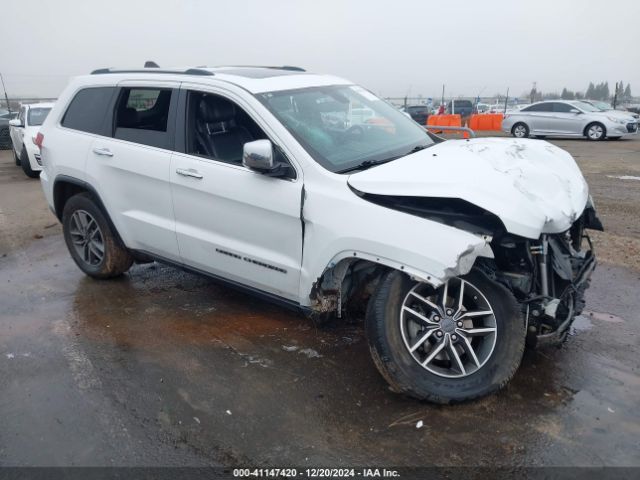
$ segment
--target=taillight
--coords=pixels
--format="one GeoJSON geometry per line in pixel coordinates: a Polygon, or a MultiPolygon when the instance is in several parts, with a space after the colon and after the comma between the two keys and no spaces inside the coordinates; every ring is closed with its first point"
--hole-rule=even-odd
{"type": "Polygon", "coordinates": [[[43,144],[44,136],[42,133],[38,132],[36,136],[33,139],[33,143],[41,149],[43,144]]]}

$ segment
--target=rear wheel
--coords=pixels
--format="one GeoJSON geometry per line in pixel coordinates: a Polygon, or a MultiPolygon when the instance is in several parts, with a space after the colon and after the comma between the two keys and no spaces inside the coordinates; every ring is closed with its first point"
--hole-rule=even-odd
{"type": "Polygon", "coordinates": [[[524,349],[526,328],[523,316],[511,292],[476,271],[462,277],[454,277],[437,289],[425,283],[415,282],[401,272],[394,271],[385,275],[379,284],[369,304],[366,322],[367,337],[375,364],[393,390],[438,403],[451,403],[474,399],[491,393],[503,387],[513,376],[520,363],[524,349]]]}
{"type": "Polygon", "coordinates": [[[69,251],[74,261],[83,272],[91,277],[104,279],[118,276],[127,271],[133,262],[133,257],[115,234],[102,211],[88,194],[83,193],[71,197],[64,206],[62,222],[65,241],[69,251]]]}
{"type": "Polygon", "coordinates": [[[514,137],[519,138],[525,138],[529,137],[529,129],[527,125],[521,122],[515,124],[512,128],[511,132],[514,137]]]}
{"type": "Polygon", "coordinates": [[[606,135],[606,129],[601,123],[595,122],[588,125],[585,129],[585,135],[588,140],[593,141],[599,141],[604,139],[606,135]]]}
{"type": "Polygon", "coordinates": [[[40,174],[40,171],[36,171],[32,169],[30,163],[26,149],[23,147],[20,157],[20,164],[25,174],[30,178],[38,178],[40,174]]]}

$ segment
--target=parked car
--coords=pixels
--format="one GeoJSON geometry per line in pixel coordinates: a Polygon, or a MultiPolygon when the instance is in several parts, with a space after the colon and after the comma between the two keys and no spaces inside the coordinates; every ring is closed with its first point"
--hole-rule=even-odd
{"type": "Polygon", "coordinates": [[[573,158],[560,148],[536,141],[489,138],[443,141],[364,88],[337,77],[311,74],[292,67],[220,67],[183,70],[123,71],[105,69],[75,79],[62,94],[36,137],[43,163],[41,182],[47,201],[62,225],[69,253],[83,273],[102,280],[124,274],[134,262],[156,260],[197,272],[283,304],[319,320],[365,309],[365,330],[374,363],[395,391],[441,403],[474,399],[505,386],[520,364],[525,344],[561,343],[584,306],[584,293],[596,261],[585,229],[601,229],[583,177],[573,158]],[[373,111],[375,121],[353,126],[334,121],[354,104],[373,111]]]}
{"type": "Polygon", "coordinates": [[[53,103],[38,103],[32,104],[22,105],[16,119],[10,120],[10,133],[12,146],[16,165],[21,166],[25,174],[31,178],[37,178],[42,168],[40,153],[39,149],[35,142],[36,136],[40,127],[53,107],[53,103]]]}
{"type": "Polygon", "coordinates": [[[586,102],[554,100],[534,103],[518,112],[508,112],[502,123],[502,130],[518,138],[524,138],[534,135],[538,137],[554,136],[573,137],[585,137],[589,140],[602,140],[607,137],[614,139],[619,138],[625,135],[637,133],[638,123],[633,117],[627,116],[622,117],[608,112],[604,112],[586,102]]]}
{"type": "Polygon", "coordinates": [[[11,112],[4,109],[0,109],[0,150],[5,149],[11,148],[11,142],[9,121],[14,118],[18,114],[15,112],[11,112]]]}
{"type": "Polygon", "coordinates": [[[458,114],[464,117],[471,115],[473,112],[473,102],[469,100],[456,99],[448,103],[446,109],[448,114],[458,114]]]}
{"type": "Polygon", "coordinates": [[[601,111],[608,112],[617,116],[626,117],[631,116],[637,120],[640,118],[640,114],[623,109],[614,109],[612,105],[607,102],[602,101],[586,100],[581,101],[593,106],[601,111]]]}
{"type": "Polygon", "coordinates": [[[416,122],[421,125],[426,125],[428,118],[430,114],[430,109],[428,105],[412,105],[404,108],[404,111],[409,114],[410,117],[416,122]]]}
{"type": "Polygon", "coordinates": [[[484,103],[477,103],[475,107],[475,112],[473,113],[478,113],[480,114],[485,113],[489,113],[491,106],[491,105],[484,103]]]}

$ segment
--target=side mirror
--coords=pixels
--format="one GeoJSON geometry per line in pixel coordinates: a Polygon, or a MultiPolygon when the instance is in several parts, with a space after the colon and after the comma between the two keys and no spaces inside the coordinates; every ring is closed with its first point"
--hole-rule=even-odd
{"type": "Polygon", "coordinates": [[[580,110],[576,109],[572,109],[571,108],[570,113],[579,114],[583,113],[580,110]]]}
{"type": "Polygon", "coordinates": [[[273,148],[272,144],[270,140],[263,139],[250,142],[244,144],[242,162],[244,166],[264,173],[271,172],[275,168],[273,148]]]}
{"type": "Polygon", "coordinates": [[[20,120],[16,118],[17,119],[12,119],[9,121],[9,125],[15,127],[23,127],[23,126],[20,120]]]}

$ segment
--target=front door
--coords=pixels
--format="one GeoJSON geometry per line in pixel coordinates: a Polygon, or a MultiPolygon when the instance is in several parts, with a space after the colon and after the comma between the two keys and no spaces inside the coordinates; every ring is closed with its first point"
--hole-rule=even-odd
{"type": "Polygon", "coordinates": [[[569,104],[561,102],[553,102],[553,108],[554,112],[550,127],[553,132],[563,134],[582,134],[582,113],[576,108],[569,104]]]}
{"type": "Polygon", "coordinates": [[[232,100],[222,95],[184,88],[181,92],[178,125],[186,124],[184,144],[181,152],[174,153],[171,168],[171,177],[177,236],[182,260],[184,264],[238,283],[292,300],[297,300],[302,254],[302,225],[300,215],[301,207],[302,177],[294,174],[289,178],[272,178],[242,166],[242,151],[244,143],[254,140],[267,138],[250,106],[240,107],[241,99],[232,100]]]}

